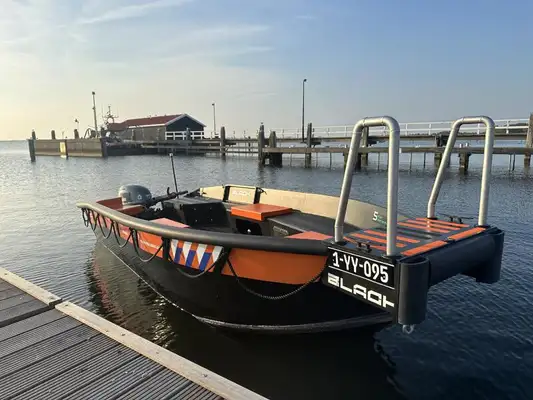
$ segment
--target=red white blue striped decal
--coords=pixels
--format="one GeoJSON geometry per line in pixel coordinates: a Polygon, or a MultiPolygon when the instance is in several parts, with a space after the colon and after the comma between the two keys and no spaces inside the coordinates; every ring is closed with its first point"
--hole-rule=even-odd
{"type": "Polygon", "coordinates": [[[218,260],[223,249],[223,247],[219,246],[176,240],[171,240],[170,257],[174,263],[201,270],[204,270],[209,267],[218,260]]]}

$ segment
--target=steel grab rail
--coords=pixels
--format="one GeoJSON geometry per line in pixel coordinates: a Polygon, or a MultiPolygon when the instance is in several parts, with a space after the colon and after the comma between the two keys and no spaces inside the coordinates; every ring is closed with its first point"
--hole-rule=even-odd
{"type": "Polygon", "coordinates": [[[379,117],[365,118],[357,122],[353,129],[351,142],[342,185],[337,214],[335,222],[335,242],[341,242],[345,239],[343,235],[345,217],[352,181],[353,174],[364,127],[368,127],[383,126],[387,127],[389,132],[388,173],[387,205],[387,217],[386,250],[387,256],[393,256],[397,255],[397,248],[396,244],[397,228],[398,192],[399,168],[399,158],[400,128],[398,123],[394,118],[387,116],[379,117]]]}
{"type": "Polygon", "coordinates": [[[80,202],[75,205],[79,208],[91,210],[104,217],[106,217],[119,224],[139,231],[153,234],[168,239],[173,239],[214,245],[231,248],[239,248],[275,252],[316,255],[327,255],[327,246],[320,241],[309,239],[293,239],[281,237],[270,237],[208,231],[190,228],[185,229],[159,224],[149,220],[145,220],[131,216],[97,203],[85,202],[80,202]]]}
{"type": "Polygon", "coordinates": [[[494,140],[495,132],[495,123],[490,117],[484,116],[476,117],[464,117],[455,121],[452,127],[445,150],[443,154],[439,168],[430,196],[427,208],[427,218],[435,219],[435,206],[444,178],[445,169],[450,159],[451,155],[460,127],[466,124],[483,124],[486,126],[484,150],[483,171],[482,170],[480,201],[479,207],[478,226],[486,226],[487,222],[488,203],[489,193],[489,182],[491,173],[494,140]]]}

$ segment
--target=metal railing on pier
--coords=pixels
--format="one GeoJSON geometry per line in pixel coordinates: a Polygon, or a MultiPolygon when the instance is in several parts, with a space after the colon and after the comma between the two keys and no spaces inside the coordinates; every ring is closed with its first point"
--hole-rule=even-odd
{"type": "MultiPolygon", "coordinates": [[[[434,121],[432,122],[415,122],[399,123],[402,136],[436,135],[442,132],[450,132],[452,125],[454,121],[434,121]]],[[[506,119],[494,120],[496,127],[496,133],[501,134],[526,133],[528,129],[528,124],[529,120],[525,118],[519,119],[506,119]]],[[[313,135],[316,137],[351,137],[354,124],[349,125],[317,126],[313,126],[313,135]]],[[[301,128],[292,129],[288,128],[273,128],[271,130],[276,132],[277,136],[281,138],[298,138],[302,136],[301,128]]],[[[481,124],[471,126],[465,126],[461,131],[465,133],[483,135],[485,127],[481,124]]],[[[370,127],[369,136],[387,136],[386,128],[382,127],[370,127]]]]}

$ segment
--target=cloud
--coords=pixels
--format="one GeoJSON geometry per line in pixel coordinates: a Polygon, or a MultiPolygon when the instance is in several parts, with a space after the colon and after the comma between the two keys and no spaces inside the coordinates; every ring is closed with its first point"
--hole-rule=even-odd
{"type": "Polygon", "coordinates": [[[93,17],[80,19],[78,22],[81,24],[95,24],[127,19],[142,17],[152,11],[167,8],[178,7],[195,0],[157,0],[151,2],[122,6],[104,12],[99,15],[93,17]]]}

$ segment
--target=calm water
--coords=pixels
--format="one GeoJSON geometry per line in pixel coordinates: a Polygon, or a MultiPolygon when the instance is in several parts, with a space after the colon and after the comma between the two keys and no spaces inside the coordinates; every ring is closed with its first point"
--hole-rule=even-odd
{"type": "MultiPolygon", "coordinates": [[[[427,320],[408,337],[397,326],[376,332],[370,329],[357,332],[279,338],[221,333],[166,304],[136,279],[126,267],[95,242],[93,233],[84,226],[75,202],[115,196],[120,185],[140,182],[159,195],[173,182],[167,156],[126,157],[107,159],[68,159],[41,157],[30,163],[25,142],[0,143],[0,265],[146,338],[273,399],[376,398],[441,399],[520,399],[533,398],[533,299],[532,282],[533,237],[530,228],[533,222],[533,178],[522,168],[523,160],[517,157],[515,172],[508,172],[509,157],[495,156],[488,221],[507,231],[502,280],[496,285],[476,285],[468,278],[458,277],[431,289],[427,320]]],[[[319,168],[308,170],[301,168],[302,160],[293,158],[291,168],[258,168],[254,158],[228,158],[227,162],[205,157],[176,157],[180,190],[232,182],[237,183],[338,195],[342,171],[338,158],[332,160],[333,168],[329,169],[329,155],[319,159],[319,168]]],[[[438,212],[476,216],[479,194],[480,156],[471,158],[471,172],[466,178],[457,175],[455,156],[437,207],[438,212]]],[[[423,215],[434,175],[433,167],[422,169],[422,155],[415,156],[409,172],[409,155],[402,155],[400,206],[404,213],[423,215]]],[[[355,174],[352,197],[384,204],[386,175],[384,157],[379,172],[373,157],[368,171],[355,174]]]]}

